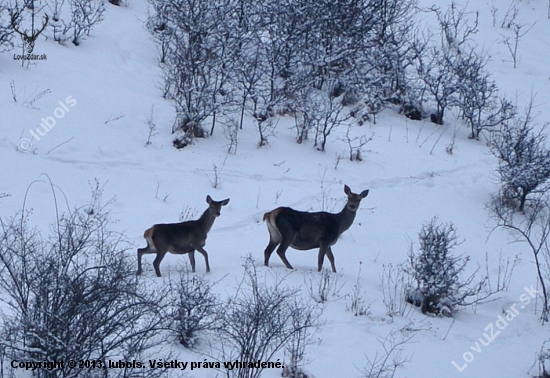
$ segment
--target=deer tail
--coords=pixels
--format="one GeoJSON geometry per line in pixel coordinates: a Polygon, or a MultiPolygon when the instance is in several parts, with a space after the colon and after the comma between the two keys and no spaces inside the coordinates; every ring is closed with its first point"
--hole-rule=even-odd
{"type": "Polygon", "coordinates": [[[263,219],[267,224],[268,230],[270,235],[270,239],[273,241],[280,241],[281,239],[281,235],[276,225],[276,219],[280,212],[281,208],[280,207],[264,214],[263,219]]]}
{"type": "Polygon", "coordinates": [[[280,208],[277,208],[269,212],[266,212],[263,216],[263,221],[266,222],[274,224],[276,216],[277,216],[280,210],[280,208]]]}
{"type": "Polygon", "coordinates": [[[143,237],[146,239],[148,246],[152,248],[152,249],[156,249],[155,244],[154,246],[153,238],[155,227],[153,226],[145,230],[143,237]]]}

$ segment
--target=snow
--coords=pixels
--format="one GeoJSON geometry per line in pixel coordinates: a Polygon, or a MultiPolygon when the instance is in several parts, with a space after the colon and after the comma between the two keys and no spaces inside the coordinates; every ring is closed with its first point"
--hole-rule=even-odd
{"type": "MultiPolygon", "coordinates": [[[[104,199],[115,199],[109,210],[117,228],[137,247],[144,247],[143,231],[155,223],[177,222],[184,209],[195,209],[198,216],[206,207],[206,194],[217,200],[230,198],[209,234],[207,243],[212,273],[205,274],[204,259],[197,255],[197,275],[224,283],[213,288],[222,295],[229,295],[241,276],[244,257],[249,254],[258,262],[260,275],[270,271],[288,272],[276,254],[272,255],[269,268],[263,267],[263,252],[269,237],[261,218],[265,212],[282,205],[305,211],[339,211],[345,201],[344,183],[356,193],[370,188],[369,196],[363,200],[354,223],[333,248],[342,296],[324,303],[325,326],[315,335],[316,342],[307,349],[307,372],[316,377],[357,377],[369,358],[382,351],[379,339],[406,328],[419,330],[402,351],[408,360],[397,371],[396,377],[525,377],[538,373],[534,360],[549,332],[538,320],[540,304],[532,301],[520,310],[520,296],[537,282],[531,253],[524,245],[515,243],[489,219],[485,205],[498,189],[495,158],[489,154],[485,141],[468,140],[469,130],[451,113],[445,126],[408,120],[390,109],[378,114],[376,126],[367,122],[358,132],[375,136],[366,146],[362,162],[347,161],[347,145],[331,134],[325,153],[317,152],[309,141],[301,145],[294,143],[293,119],[281,117],[267,147],[257,148],[258,136],[251,119],[240,133],[237,154],[227,155],[228,141],[219,127],[212,136],[179,151],[172,147],[170,133],[174,115],[172,106],[160,96],[161,71],[157,66],[157,50],[143,23],[147,16],[147,4],[142,0],[130,0],[125,8],[108,5],[104,21],[77,47],[39,38],[34,54],[46,54],[48,59],[24,68],[8,53],[0,54],[0,160],[3,164],[0,191],[11,195],[0,199],[0,216],[11,216],[25,207],[33,210],[31,221],[46,233],[55,216],[50,180],[54,185],[60,210],[89,203],[91,183],[97,178],[104,187],[104,199]],[[492,277],[495,281],[499,253],[508,258],[521,257],[508,290],[498,294],[495,301],[459,311],[453,319],[428,317],[413,308],[404,317],[387,317],[380,282],[383,265],[405,263],[411,241],[416,244],[421,225],[435,216],[455,225],[460,243],[454,253],[471,256],[466,273],[484,266],[487,253],[492,277]],[[30,131],[38,128],[42,118],[51,117],[69,95],[77,102],[26,154],[17,148],[21,138],[30,138],[30,131]],[[346,310],[346,294],[352,291],[362,261],[361,284],[368,302],[373,302],[369,317],[355,317],[346,310]],[[516,302],[519,313],[491,343],[476,352],[476,341],[516,302]],[[150,145],[145,145],[148,133],[147,119],[153,110],[157,129],[150,145]],[[451,362],[464,366],[464,352],[472,352],[473,358],[461,373],[451,362]],[[452,155],[444,151],[456,132],[456,142],[452,155]],[[17,102],[12,101],[10,82],[16,86],[17,102]],[[213,188],[215,166],[219,176],[219,188],[213,188]],[[36,95],[47,90],[43,96],[29,104],[36,95]]],[[[490,5],[480,1],[459,1],[480,12],[480,32],[473,37],[491,56],[489,68],[501,90],[524,105],[533,93],[538,122],[550,121],[550,86],[547,1],[532,0],[519,3],[521,23],[536,25],[520,40],[518,68],[514,69],[501,35],[512,36],[512,31],[492,26],[490,5]]],[[[305,287],[305,280],[316,273],[316,251],[301,252],[289,250],[286,255],[295,269],[285,280],[289,285],[305,287]]],[[[154,278],[151,254],[144,257],[143,284],[155,287],[177,277],[188,257],[168,255],[160,266],[165,279],[154,278]]],[[[204,356],[167,343],[180,360],[202,361],[204,356]]],[[[216,377],[215,370],[193,370],[193,377],[216,377]]],[[[280,376],[277,370],[265,370],[264,378],[280,376]]]]}

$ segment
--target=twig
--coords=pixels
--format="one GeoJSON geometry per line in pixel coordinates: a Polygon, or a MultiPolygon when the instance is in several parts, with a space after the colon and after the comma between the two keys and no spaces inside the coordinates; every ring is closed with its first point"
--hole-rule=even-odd
{"type": "Polygon", "coordinates": [[[443,339],[443,341],[445,341],[453,325],[454,325],[455,320],[454,317],[443,339]]]}
{"type": "Polygon", "coordinates": [[[71,137],[71,138],[54,147],[45,153],[48,154],[52,151],[65,144],[69,142],[75,138],[73,137],[71,137]]]}
{"type": "Polygon", "coordinates": [[[41,98],[45,95],[51,93],[51,90],[49,89],[45,89],[32,98],[30,101],[27,101],[24,103],[34,109],[38,110],[40,108],[37,108],[33,106],[34,102],[35,102],[41,98]]]}
{"type": "Polygon", "coordinates": [[[117,117],[113,119],[111,118],[112,114],[110,115],[108,120],[104,122],[104,124],[108,124],[108,123],[116,121],[124,117],[124,114],[122,114],[117,117]]]}
{"type": "Polygon", "coordinates": [[[159,134],[155,132],[156,130],[156,125],[154,121],[154,105],[152,105],[150,116],[147,119],[147,123],[149,130],[148,137],[146,142],[146,146],[152,144],[151,140],[152,136],[159,134]]]}
{"type": "Polygon", "coordinates": [[[17,103],[17,94],[15,86],[15,81],[13,80],[10,81],[10,86],[13,100],[17,103]]]}

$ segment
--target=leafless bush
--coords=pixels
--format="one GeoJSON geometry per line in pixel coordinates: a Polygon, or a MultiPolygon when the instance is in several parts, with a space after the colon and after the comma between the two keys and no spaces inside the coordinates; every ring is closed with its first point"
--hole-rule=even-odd
{"type": "Polygon", "coordinates": [[[52,19],[48,26],[53,30],[54,40],[64,45],[68,40],[76,46],[80,45],[81,41],[85,38],[90,35],[91,30],[104,19],[103,15],[105,11],[105,4],[104,0],[68,0],[70,10],[65,9],[65,0],[48,0],[47,5],[52,13],[52,19]],[[70,19],[67,15],[70,14],[70,19]]]}
{"type": "Polygon", "coordinates": [[[512,27],[515,23],[516,18],[519,14],[519,10],[518,6],[519,0],[512,0],[509,5],[503,17],[501,24],[501,28],[506,28],[508,29],[512,27]]]}
{"type": "Polygon", "coordinates": [[[546,323],[549,319],[550,309],[550,300],[547,287],[549,280],[548,273],[550,266],[550,238],[550,201],[547,195],[539,195],[539,197],[533,200],[523,214],[519,213],[507,206],[504,206],[501,200],[495,195],[488,206],[490,214],[497,223],[497,227],[505,229],[519,242],[525,243],[531,251],[534,258],[537,277],[541,287],[542,293],[543,306],[541,314],[541,321],[546,323]]]}
{"type": "MultiPolygon", "coordinates": [[[[94,195],[91,204],[59,216],[58,220],[51,228],[51,235],[44,239],[38,230],[31,228],[29,215],[21,214],[0,221],[0,282],[1,300],[5,306],[2,316],[1,346],[11,359],[43,361],[75,360],[104,361],[121,357],[138,360],[142,359],[145,351],[162,341],[157,333],[161,328],[158,303],[162,302],[162,297],[148,292],[136,279],[132,263],[128,257],[126,245],[119,234],[111,230],[107,211],[96,201],[101,195],[94,195]]],[[[57,370],[40,372],[45,377],[77,377],[82,375],[82,369],[65,364],[57,370]]],[[[143,376],[144,372],[141,368],[128,368],[110,372],[114,376],[143,376]]],[[[145,376],[159,376],[158,372],[150,369],[145,376]]],[[[88,370],[90,378],[95,370],[98,377],[101,369],[88,370]]]]}
{"type": "Polygon", "coordinates": [[[13,49],[14,47],[12,40],[15,32],[11,22],[11,17],[16,10],[15,6],[11,1],[7,0],[0,0],[0,52],[9,51],[13,49]]]}
{"type": "Polygon", "coordinates": [[[218,333],[221,340],[221,358],[225,361],[236,361],[245,363],[246,367],[237,366],[232,369],[226,369],[227,377],[246,378],[256,378],[260,376],[264,368],[248,368],[248,362],[254,363],[258,361],[265,362],[272,361],[276,353],[285,347],[290,348],[293,361],[298,364],[304,352],[302,347],[308,339],[311,332],[320,325],[319,319],[321,314],[320,308],[309,304],[300,299],[300,293],[299,289],[284,287],[282,278],[274,277],[273,283],[261,282],[252,259],[248,258],[244,265],[245,271],[243,279],[234,296],[228,299],[223,305],[222,322],[218,333]]]}
{"type": "Polygon", "coordinates": [[[292,317],[293,327],[297,330],[291,336],[285,348],[285,355],[289,356],[289,361],[285,361],[285,366],[281,375],[284,377],[293,378],[308,378],[308,375],[304,372],[303,368],[306,351],[307,346],[312,343],[312,330],[308,327],[303,327],[303,324],[309,324],[314,325],[315,328],[319,327],[323,324],[319,319],[322,311],[318,308],[314,311],[306,311],[302,316],[292,317]]]}
{"type": "Polygon", "coordinates": [[[203,278],[190,274],[187,269],[180,277],[179,281],[176,284],[170,283],[169,290],[169,300],[166,301],[169,321],[169,329],[175,334],[178,341],[184,346],[188,348],[192,348],[196,345],[197,338],[201,333],[216,329],[218,325],[220,313],[219,309],[220,303],[218,299],[212,292],[212,288],[213,284],[203,278]]]}
{"type": "Polygon", "coordinates": [[[377,352],[372,359],[367,357],[368,362],[366,366],[361,370],[361,378],[393,378],[398,368],[411,359],[404,355],[404,346],[408,343],[410,343],[415,334],[406,334],[399,337],[397,332],[393,331],[385,338],[378,340],[383,350],[382,354],[377,352]]]}
{"type": "Polygon", "coordinates": [[[517,209],[522,212],[528,199],[528,196],[546,192],[550,187],[550,150],[547,146],[547,135],[545,131],[546,124],[536,132],[532,113],[533,100],[531,100],[523,117],[513,119],[502,124],[500,128],[493,135],[490,146],[492,154],[499,159],[497,171],[501,181],[501,195],[499,199],[509,205],[513,205],[516,200],[518,204],[517,209]]]}
{"type": "Polygon", "coordinates": [[[229,144],[227,152],[230,154],[236,154],[238,147],[238,133],[240,125],[239,124],[239,119],[230,118],[225,122],[223,123],[224,129],[224,133],[226,137],[229,141],[229,144]]]}
{"type": "Polygon", "coordinates": [[[349,302],[347,306],[347,311],[351,312],[356,316],[366,316],[370,314],[370,309],[371,303],[368,303],[364,296],[365,296],[365,292],[361,289],[361,271],[362,261],[360,264],[356,282],[354,285],[352,292],[348,296],[349,302]]]}
{"type": "Polygon", "coordinates": [[[156,125],[154,118],[154,104],[151,109],[151,112],[149,116],[146,121],[148,128],[148,135],[147,140],[145,144],[146,146],[152,144],[152,140],[151,142],[152,137],[158,134],[156,131],[157,130],[156,125]]]}
{"type": "Polygon", "coordinates": [[[546,378],[550,377],[550,341],[545,341],[541,347],[541,349],[537,357],[539,368],[539,375],[535,378],[546,378]]]}
{"type": "Polygon", "coordinates": [[[535,23],[531,25],[525,30],[526,25],[524,24],[521,25],[514,22],[511,25],[514,35],[513,39],[507,36],[502,36],[502,41],[506,46],[512,58],[513,66],[514,69],[517,68],[518,58],[518,54],[519,40],[523,37],[534,27],[535,23]]]}
{"type": "Polygon", "coordinates": [[[343,286],[344,285],[339,283],[339,275],[332,272],[328,269],[323,269],[321,274],[314,273],[313,275],[309,273],[309,280],[305,282],[306,286],[311,297],[316,303],[326,303],[331,297],[340,298],[340,292],[343,286]]]}
{"type": "Polygon", "coordinates": [[[408,273],[416,280],[416,287],[408,292],[406,300],[410,303],[421,308],[423,313],[434,313],[451,317],[458,306],[465,306],[477,303],[491,294],[479,298],[486,285],[487,277],[472,285],[477,271],[464,280],[460,277],[469,261],[469,257],[457,257],[452,255],[452,249],[458,245],[456,233],[453,224],[438,224],[437,218],[433,218],[430,222],[424,224],[419,234],[419,253],[415,254],[411,245],[409,255],[408,273]],[[470,297],[476,298],[472,302],[468,301],[470,297]]]}
{"type": "Polygon", "coordinates": [[[351,126],[348,126],[345,136],[340,139],[347,144],[349,152],[349,161],[363,161],[364,146],[374,138],[374,133],[369,136],[364,135],[351,137],[350,130],[351,126]]]}
{"type": "Polygon", "coordinates": [[[468,53],[463,53],[457,56],[453,65],[453,69],[458,79],[457,87],[459,95],[455,103],[460,110],[461,116],[471,128],[470,139],[479,139],[480,133],[484,130],[492,130],[503,122],[506,122],[514,117],[516,113],[516,107],[507,99],[499,95],[498,89],[496,84],[489,73],[485,68],[489,58],[486,54],[472,51],[468,53]]]}
{"type": "Polygon", "coordinates": [[[387,265],[383,265],[383,272],[381,276],[381,284],[383,296],[383,302],[386,308],[386,312],[388,316],[403,316],[406,314],[406,310],[410,307],[406,301],[407,292],[410,291],[411,285],[411,278],[405,271],[402,265],[395,266],[391,264],[387,265]]]}
{"type": "MultiPolygon", "coordinates": [[[[519,255],[515,255],[513,260],[511,262],[509,257],[504,258],[501,251],[498,256],[498,264],[496,268],[497,272],[496,271],[497,276],[494,290],[490,279],[487,282],[490,291],[494,292],[498,292],[508,290],[513,274],[515,267],[519,265],[521,261],[519,255]]],[[[490,278],[489,266],[489,258],[487,253],[486,255],[486,276],[490,278]]]]}

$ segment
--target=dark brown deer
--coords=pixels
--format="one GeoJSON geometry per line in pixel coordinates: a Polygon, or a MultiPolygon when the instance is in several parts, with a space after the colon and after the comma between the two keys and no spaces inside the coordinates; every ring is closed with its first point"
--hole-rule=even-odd
{"type": "Polygon", "coordinates": [[[145,231],[144,236],[147,242],[147,248],[140,248],[137,250],[138,262],[138,268],[137,275],[142,274],[142,267],[141,262],[143,254],[157,254],[153,264],[157,276],[161,278],[160,268],[160,264],[167,252],[175,254],[188,254],[192,270],[195,273],[195,259],[194,255],[195,249],[204,256],[206,267],[206,272],[210,272],[208,254],[204,247],[208,233],[212,227],[215,220],[220,214],[221,207],[228,204],[230,198],[220,201],[215,201],[208,195],[205,201],[210,205],[198,220],[187,221],[179,223],[167,224],[156,224],[145,231]]]}
{"type": "Polygon", "coordinates": [[[306,250],[319,248],[318,261],[318,271],[322,270],[325,254],[331,263],[332,271],[336,272],[333,254],[331,248],[337,241],[342,233],[349,229],[353,222],[362,199],[368,195],[369,190],[365,190],[358,194],[352,193],[349,187],[345,184],[344,191],[349,199],[340,213],[316,212],[306,212],[298,211],[288,207],[280,207],[264,214],[263,220],[266,221],[270,235],[270,241],[264,252],[264,265],[268,266],[270,256],[278,245],[277,253],[287,268],[293,269],[285,255],[288,246],[298,250],[306,250]]]}

